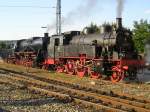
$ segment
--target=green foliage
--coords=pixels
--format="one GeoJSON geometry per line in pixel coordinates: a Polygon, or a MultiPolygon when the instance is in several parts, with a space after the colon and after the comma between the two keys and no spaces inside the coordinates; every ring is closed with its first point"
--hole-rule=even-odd
{"type": "Polygon", "coordinates": [[[100,26],[100,27],[97,25],[93,23],[92,23],[88,26],[83,29],[83,32],[84,34],[86,29],[86,33],[89,34],[98,33],[102,33],[103,31],[104,30],[104,32],[112,32],[114,28],[115,29],[116,29],[116,25],[114,24],[106,23],[105,21],[105,23],[100,26]],[[103,29],[103,30],[101,29],[102,27],[103,29]]]}
{"type": "Polygon", "coordinates": [[[13,45],[13,42],[12,44],[7,41],[0,41],[0,49],[12,49],[13,45]]]}
{"type": "Polygon", "coordinates": [[[6,44],[7,43],[1,42],[0,43],[0,49],[5,49],[7,47],[6,44]]]}
{"type": "Polygon", "coordinates": [[[113,24],[112,26],[110,23],[105,23],[102,25],[104,28],[104,32],[112,32],[113,28],[113,24]]]}
{"type": "Polygon", "coordinates": [[[86,32],[87,34],[100,33],[100,31],[99,27],[95,24],[91,23],[90,26],[85,27],[84,29],[86,29],[86,32]]]}
{"type": "Polygon", "coordinates": [[[139,52],[143,53],[144,51],[144,47],[145,41],[149,40],[150,38],[150,24],[145,20],[140,20],[139,22],[137,21],[134,22],[133,37],[133,39],[135,43],[135,45],[139,52]]]}

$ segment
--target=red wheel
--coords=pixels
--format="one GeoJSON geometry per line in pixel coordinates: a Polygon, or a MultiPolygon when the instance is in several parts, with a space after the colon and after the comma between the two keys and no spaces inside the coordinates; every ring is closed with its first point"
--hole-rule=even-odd
{"type": "Polygon", "coordinates": [[[118,82],[124,79],[124,73],[122,72],[123,73],[119,72],[113,72],[112,76],[111,77],[111,81],[115,83],[116,82],[118,82]]]}
{"type": "Polygon", "coordinates": [[[24,59],[21,63],[22,66],[26,66],[27,65],[25,60],[24,59]]]}
{"type": "Polygon", "coordinates": [[[75,70],[72,63],[68,63],[65,68],[66,69],[66,73],[70,75],[74,75],[75,71],[75,70]]]}
{"type": "Polygon", "coordinates": [[[91,73],[91,78],[96,79],[98,79],[102,76],[98,73],[93,71],[91,73]]]}
{"type": "Polygon", "coordinates": [[[29,61],[25,63],[25,66],[28,67],[32,67],[33,63],[32,61],[29,61]]]}
{"type": "Polygon", "coordinates": [[[25,60],[23,64],[23,66],[27,66],[28,65],[28,61],[25,60]]]}
{"type": "Polygon", "coordinates": [[[56,72],[59,73],[63,73],[64,71],[64,67],[63,66],[59,66],[56,68],[56,72]]]}
{"type": "Polygon", "coordinates": [[[86,75],[86,71],[85,68],[78,68],[77,71],[77,75],[80,77],[84,77],[86,75]]]}
{"type": "MultiPolygon", "coordinates": [[[[121,66],[113,66],[112,70],[113,72],[112,76],[111,77],[111,81],[115,83],[115,82],[119,82],[119,81],[123,80],[125,75],[124,74],[124,70],[119,67],[121,66]]],[[[123,68],[126,69],[127,69],[127,67],[123,68]]]]}
{"type": "Polygon", "coordinates": [[[16,59],[15,64],[18,65],[19,65],[19,63],[16,59]]]}
{"type": "Polygon", "coordinates": [[[101,74],[97,72],[92,70],[93,69],[89,67],[88,70],[88,72],[91,78],[96,79],[98,79],[102,77],[102,75],[101,74]]]}
{"type": "Polygon", "coordinates": [[[120,81],[120,77],[118,73],[119,72],[113,72],[112,76],[111,77],[111,81],[115,83],[115,82],[119,82],[120,81]]]}
{"type": "Polygon", "coordinates": [[[118,81],[122,81],[123,80],[125,76],[124,71],[120,76],[120,80],[118,81]]]}
{"type": "Polygon", "coordinates": [[[74,75],[75,71],[73,70],[66,70],[67,74],[72,75],[74,75]]]}

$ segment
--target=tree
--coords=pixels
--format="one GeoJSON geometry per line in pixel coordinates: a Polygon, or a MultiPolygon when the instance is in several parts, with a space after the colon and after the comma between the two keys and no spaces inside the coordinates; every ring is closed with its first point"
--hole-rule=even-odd
{"type": "Polygon", "coordinates": [[[6,49],[6,43],[4,42],[0,42],[0,49],[6,49]]]}
{"type": "Polygon", "coordinates": [[[112,32],[114,26],[109,23],[105,23],[101,26],[104,27],[104,32],[108,32],[106,33],[111,32],[112,32]]]}
{"type": "Polygon", "coordinates": [[[84,30],[86,29],[86,32],[87,34],[100,33],[100,31],[99,27],[95,24],[91,23],[90,26],[85,27],[84,30]]]}
{"type": "Polygon", "coordinates": [[[150,39],[150,24],[146,21],[148,20],[140,20],[139,22],[137,21],[134,22],[133,37],[134,43],[135,41],[135,46],[138,50],[139,52],[143,53],[144,52],[144,48],[145,42],[146,41],[150,39]]]}

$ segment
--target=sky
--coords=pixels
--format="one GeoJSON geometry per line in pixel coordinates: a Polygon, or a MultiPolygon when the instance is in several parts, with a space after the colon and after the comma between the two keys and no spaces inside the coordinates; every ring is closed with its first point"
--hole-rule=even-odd
{"type": "MultiPolygon", "coordinates": [[[[58,0],[1,0],[0,3],[0,40],[15,40],[33,37],[34,36],[43,36],[43,35],[47,30],[47,29],[40,28],[43,27],[48,26],[48,32],[51,34],[55,34],[55,29],[56,7],[56,1],[58,0]]],[[[99,25],[103,24],[105,22],[111,22],[109,23],[115,22],[117,5],[117,0],[62,0],[62,31],[78,30],[82,30],[85,26],[89,25],[91,22],[95,23],[99,25]]],[[[123,17],[123,25],[128,28],[133,28],[133,21],[137,20],[138,21],[141,19],[145,19],[149,21],[150,23],[150,0],[125,0],[124,5],[122,17],[123,17]]]]}

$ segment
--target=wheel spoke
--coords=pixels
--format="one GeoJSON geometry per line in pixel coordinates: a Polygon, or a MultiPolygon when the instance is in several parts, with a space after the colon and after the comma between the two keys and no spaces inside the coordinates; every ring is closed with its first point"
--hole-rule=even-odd
{"type": "Polygon", "coordinates": [[[124,79],[124,73],[122,72],[123,73],[119,72],[116,71],[115,73],[114,71],[111,77],[111,81],[115,83],[116,82],[118,82],[124,79]]]}

